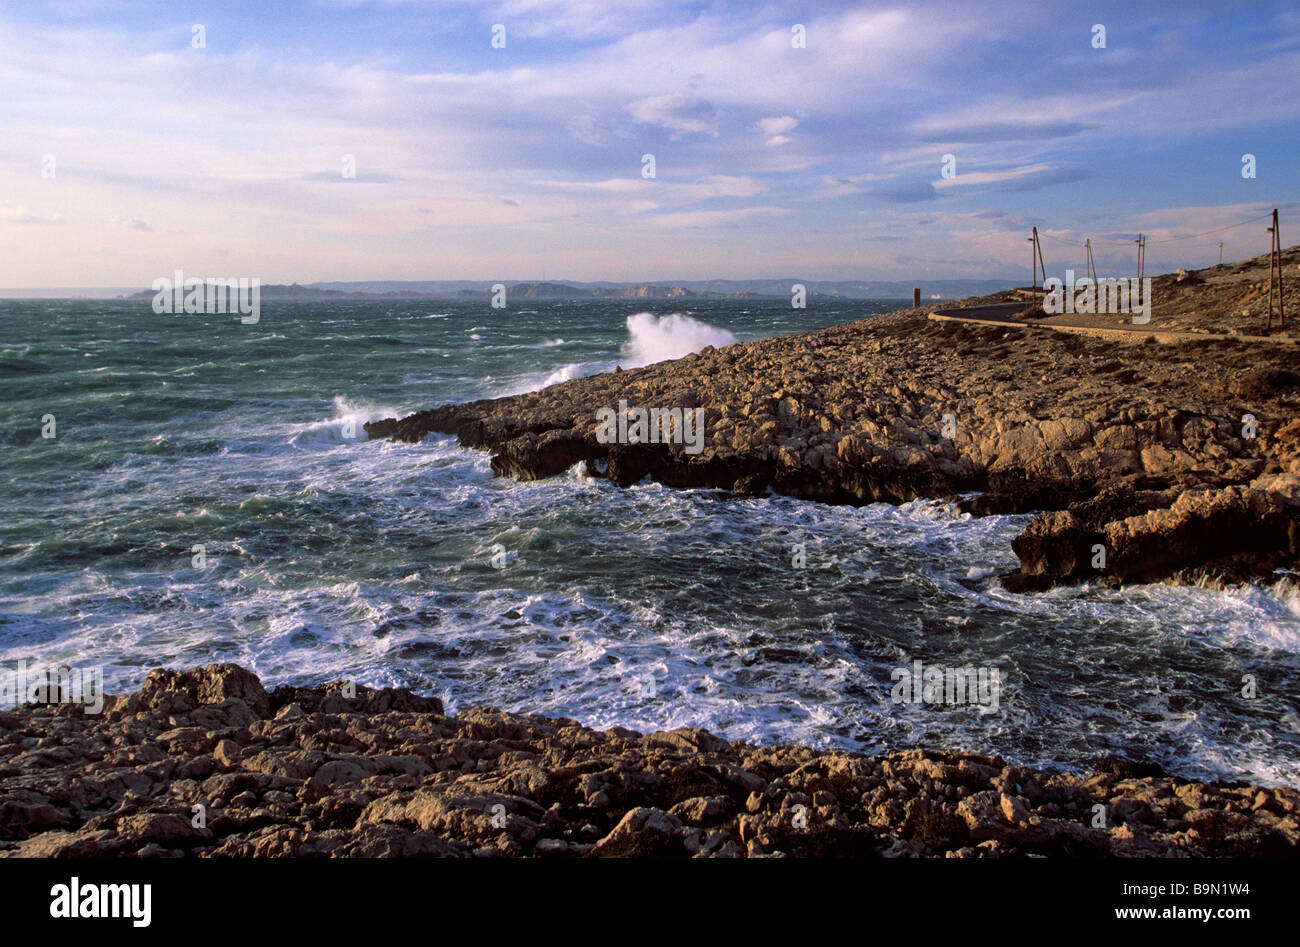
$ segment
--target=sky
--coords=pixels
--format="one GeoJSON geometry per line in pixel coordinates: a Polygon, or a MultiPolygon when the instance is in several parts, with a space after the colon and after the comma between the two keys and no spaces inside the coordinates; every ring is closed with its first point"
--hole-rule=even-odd
{"type": "Polygon", "coordinates": [[[158,276],[247,277],[271,283],[347,280],[527,279],[628,281],[805,277],[819,281],[1029,277],[1031,227],[1041,231],[1049,276],[1084,267],[1083,239],[1092,238],[1101,274],[1132,275],[1137,232],[1148,234],[1148,273],[1215,263],[1268,252],[1265,214],[1279,207],[1285,245],[1300,234],[1300,10],[1294,3],[1098,2],[677,3],[672,0],[308,0],[216,2],[0,1],[0,287],[149,286],[158,276]],[[1254,177],[1243,176],[1244,155],[1254,155],[1254,177]]]}

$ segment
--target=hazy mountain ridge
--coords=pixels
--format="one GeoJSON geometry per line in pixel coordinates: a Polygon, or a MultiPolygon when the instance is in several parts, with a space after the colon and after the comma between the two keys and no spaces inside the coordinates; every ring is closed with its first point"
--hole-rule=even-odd
{"type": "Polygon", "coordinates": [[[750,296],[789,297],[795,284],[802,284],[810,295],[850,298],[911,298],[913,287],[920,287],[925,298],[937,294],[945,298],[960,298],[997,292],[1017,283],[1013,278],[941,280],[881,281],[832,281],[795,278],[780,279],[622,282],[603,281],[415,281],[326,282],[307,284],[309,288],[373,295],[401,293],[435,297],[463,297],[489,293],[496,283],[505,283],[508,295],[529,298],[658,298],[687,297],[739,298],[750,296]]]}
{"type": "MultiPolygon", "coordinates": [[[[428,298],[472,300],[490,298],[496,285],[506,286],[506,299],[694,299],[789,298],[797,284],[804,286],[808,296],[850,299],[911,299],[913,287],[920,288],[924,299],[951,299],[1002,291],[1015,283],[1012,279],[905,281],[827,281],[791,279],[721,280],[631,283],[599,282],[586,283],[543,281],[378,281],[277,284],[262,284],[259,291],[263,299],[300,300],[397,298],[402,299],[428,298]]],[[[131,299],[153,298],[156,291],[147,289],[124,296],[131,299]]]]}

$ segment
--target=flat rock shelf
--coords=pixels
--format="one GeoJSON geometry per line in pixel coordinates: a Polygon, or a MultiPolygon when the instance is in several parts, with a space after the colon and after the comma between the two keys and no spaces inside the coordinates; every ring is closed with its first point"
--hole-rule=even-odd
{"type": "Polygon", "coordinates": [[[257,677],[236,664],[151,672],[139,692],[107,699],[99,715],[72,704],[30,704],[0,715],[0,855],[12,857],[617,857],[621,856],[754,857],[766,856],[973,857],[1044,855],[1177,856],[1295,855],[1300,847],[1300,791],[1191,782],[1118,761],[1087,775],[1038,771],[982,755],[915,750],[874,757],[790,746],[755,747],[686,728],[645,734],[617,728],[598,733],[574,722],[477,708],[447,717],[439,700],[402,689],[346,689],[342,683],[266,691],[257,677]]]}

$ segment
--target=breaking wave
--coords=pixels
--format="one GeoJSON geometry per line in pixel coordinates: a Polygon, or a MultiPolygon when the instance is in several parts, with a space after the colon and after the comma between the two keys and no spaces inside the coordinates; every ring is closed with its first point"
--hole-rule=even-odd
{"type": "Polygon", "coordinates": [[[729,331],[712,326],[680,313],[674,313],[659,317],[647,312],[640,312],[627,317],[629,339],[624,348],[624,354],[628,360],[627,367],[639,367],[661,361],[680,358],[709,346],[722,347],[736,343],[739,339],[729,331]]]}

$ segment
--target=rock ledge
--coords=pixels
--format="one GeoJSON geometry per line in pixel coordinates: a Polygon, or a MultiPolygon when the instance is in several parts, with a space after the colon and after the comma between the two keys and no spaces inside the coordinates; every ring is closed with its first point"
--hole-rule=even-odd
{"type": "Polygon", "coordinates": [[[88,716],[77,707],[29,705],[0,715],[0,856],[292,857],[333,856],[452,857],[739,857],[778,856],[981,857],[1043,855],[1182,856],[1294,856],[1300,853],[1300,791],[1190,782],[1147,767],[1116,761],[1087,776],[1042,772],[977,755],[918,749],[875,757],[791,746],[753,747],[687,728],[644,735],[617,728],[598,733],[575,722],[478,708],[445,717],[440,701],[401,689],[346,688],[341,684],[266,691],[253,673],[228,663],[183,671],[153,670],[138,693],[108,699],[103,714],[88,716]]]}

